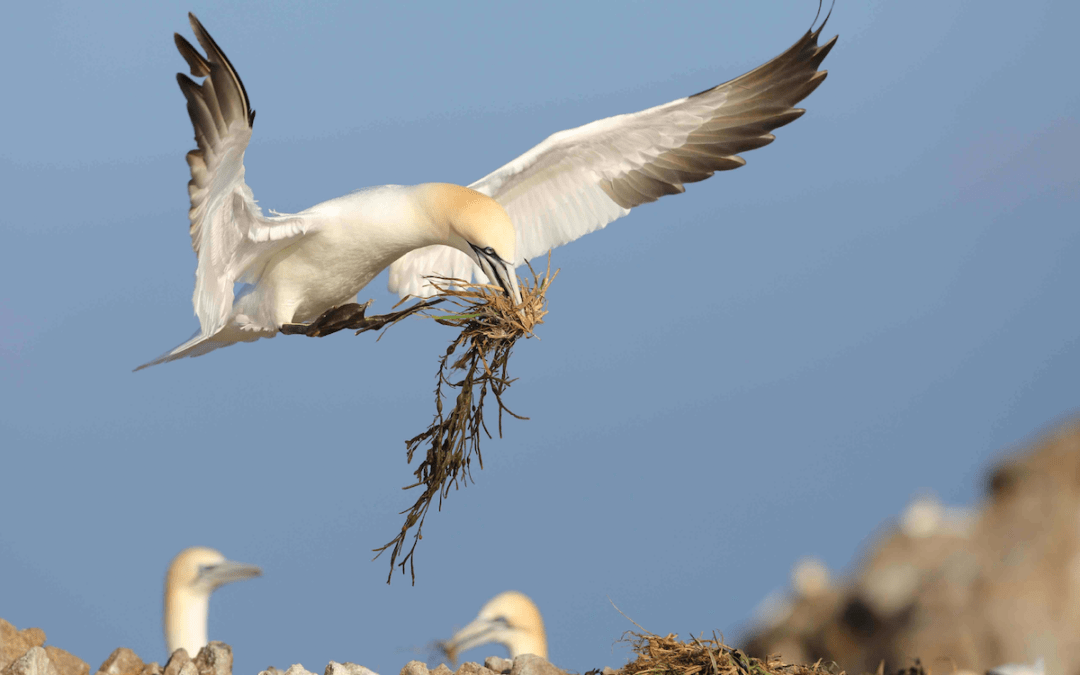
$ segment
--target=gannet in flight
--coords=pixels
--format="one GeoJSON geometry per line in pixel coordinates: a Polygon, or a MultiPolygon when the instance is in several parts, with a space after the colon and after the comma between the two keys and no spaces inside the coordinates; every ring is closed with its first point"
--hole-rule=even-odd
{"type": "Polygon", "coordinates": [[[166,576],[164,602],[164,626],[167,648],[170,655],[177,649],[184,648],[192,658],[208,643],[207,634],[208,605],[210,596],[216,589],[224,584],[261,575],[261,569],[253,565],[230,561],[216,550],[200,547],[192,547],[181,552],[171,562],[166,576]]]}
{"type": "Polygon", "coordinates": [[[527,653],[547,658],[547,647],[546,634],[539,610],[529,597],[517,591],[506,591],[494,597],[483,606],[475,619],[456,633],[442,646],[452,659],[456,659],[456,655],[475,647],[494,642],[504,645],[509,651],[511,659],[527,653]]]}
{"type": "Polygon", "coordinates": [[[424,298],[436,292],[424,279],[432,274],[467,280],[484,278],[520,302],[515,266],[602,227],[639,205],[684,190],[684,185],[745,164],[739,153],[765,146],[775,139],[770,132],[799,118],[805,111],[793,106],[811,93],[827,76],[817,69],[837,40],[816,44],[824,25],[808,32],[784,53],[745,75],[702,92],[639,112],[615,116],[554,134],[529,151],[467,187],[441,183],[367,188],[317,205],[296,214],[263,214],[244,178],[243,158],[255,115],[237,71],[193,14],[188,17],[205,57],[177,33],[175,41],[195,77],[206,77],[200,85],[180,73],[177,79],[186,98],[198,148],[188,153],[191,237],[198,260],[193,303],[201,328],[191,339],[142,367],[189,356],[197,356],[233,343],[275,336],[284,324],[308,322],[351,300],[382,270],[390,266],[389,290],[424,298]]]}

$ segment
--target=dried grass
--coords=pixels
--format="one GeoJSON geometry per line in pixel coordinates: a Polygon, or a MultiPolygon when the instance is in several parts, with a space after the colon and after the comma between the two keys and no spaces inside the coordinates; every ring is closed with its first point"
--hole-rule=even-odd
{"type": "Polygon", "coordinates": [[[692,636],[688,642],[678,640],[674,633],[663,637],[648,632],[640,633],[628,631],[623,639],[629,641],[637,658],[619,670],[621,675],[845,675],[832,664],[825,665],[820,661],[812,665],[785,664],[778,656],[770,656],[763,660],[749,656],[740,650],[728,646],[714,633],[712,638],[696,638],[692,636]]]}
{"type": "Polygon", "coordinates": [[[498,432],[501,438],[503,412],[519,419],[529,419],[513,413],[504,403],[503,396],[513,380],[508,377],[508,364],[512,348],[518,339],[532,337],[534,328],[541,323],[546,312],[546,292],[557,273],[550,273],[550,257],[543,277],[531,269],[533,280],[519,279],[522,303],[516,306],[498,286],[466,283],[460,280],[443,277],[429,278],[440,293],[435,298],[448,301],[459,310],[448,313],[425,308],[424,315],[443,325],[459,328],[460,332],[440,361],[435,392],[436,410],[432,424],[424,431],[406,442],[409,464],[418,448],[426,448],[424,459],[413,473],[418,481],[402,489],[423,488],[414,504],[401,514],[407,514],[400,533],[384,546],[376,549],[377,557],[389,549],[391,567],[387,582],[391,581],[396,565],[404,573],[407,564],[415,585],[414,555],[429,507],[437,495],[439,510],[452,489],[472,481],[470,469],[473,455],[483,469],[480,443],[482,435],[493,438],[484,421],[484,405],[489,393],[494,396],[498,409],[498,432]],[[408,552],[398,561],[410,532],[415,527],[412,544],[408,552]],[[453,406],[445,410],[443,401],[455,392],[453,406]]]}

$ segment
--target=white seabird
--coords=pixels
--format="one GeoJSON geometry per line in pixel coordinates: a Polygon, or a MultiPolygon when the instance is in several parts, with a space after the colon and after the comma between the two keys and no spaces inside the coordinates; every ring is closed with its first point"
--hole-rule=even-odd
{"type": "Polygon", "coordinates": [[[816,70],[837,40],[816,44],[828,17],[817,30],[810,30],[784,53],[747,74],[699,93],[639,112],[615,116],[554,134],[529,151],[467,187],[441,183],[367,188],[317,205],[296,214],[263,214],[245,181],[243,160],[255,115],[237,71],[193,14],[188,16],[205,58],[178,33],[174,38],[194,77],[205,77],[201,85],[178,73],[199,148],[188,153],[191,237],[198,260],[193,303],[201,328],[191,339],[142,367],[206,353],[221,346],[275,336],[284,324],[309,322],[347,302],[388,265],[390,291],[424,298],[435,293],[424,277],[436,275],[467,280],[484,277],[519,302],[520,294],[514,269],[526,260],[601,228],[643,203],[684,191],[684,185],[745,164],[739,153],[765,146],[776,139],[770,132],[797,119],[806,111],[793,107],[820,85],[828,73],[816,70]]]}
{"type": "Polygon", "coordinates": [[[166,574],[164,601],[164,630],[169,655],[179,648],[184,648],[192,658],[208,643],[207,634],[208,608],[210,595],[219,587],[230,582],[247,579],[261,575],[261,569],[257,566],[228,560],[216,550],[200,547],[193,547],[184,550],[173,559],[166,574]]]}
{"type": "Polygon", "coordinates": [[[524,654],[533,654],[547,659],[547,640],[542,618],[536,605],[528,596],[516,591],[506,591],[494,597],[483,606],[475,619],[452,636],[443,646],[452,659],[458,654],[478,646],[491,643],[499,643],[507,648],[512,659],[524,654]]]}

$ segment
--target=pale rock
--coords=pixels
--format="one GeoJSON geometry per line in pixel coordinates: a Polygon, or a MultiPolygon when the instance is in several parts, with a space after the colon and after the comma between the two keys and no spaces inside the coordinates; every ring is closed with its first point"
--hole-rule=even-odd
{"type": "Polygon", "coordinates": [[[307,670],[300,664],[294,664],[285,671],[285,675],[315,675],[307,670]]]}
{"type": "Polygon", "coordinates": [[[509,674],[513,666],[513,662],[512,660],[496,656],[489,656],[485,661],[485,667],[497,673],[504,674],[509,674]]]}
{"type": "Polygon", "coordinates": [[[179,648],[172,653],[166,664],[163,675],[179,675],[184,666],[192,662],[185,648],[179,648]]]}
{"type": "Polygon", "coordinates": [[[431,675],[453,675],[453,673],[445,663],[440,663],[435,669],[430,671],[431,675]]]}
{"type": "Polygon", "coordinates": [[[266,670],[260,671],[259,675],[284,675],[284,671],[272,666],[268,666],[266,670]]]}
{"type": "Polygon", "coordinates": [[[323,675],[378,675],[371,670],[361,665],[349,662],[341,663],[330,661],[325,670],[323,675]]]}
{"type": "Polygon", "coordinates": [[[40,628],[30,628],[19,631],[7,621],[0,619],[0,671],[24,654],[33,647],[41,647],[45,641],[45,634],[40,628]]]}
{"type": "Polygon", "coordinates": [[[219,641],[212,641],[201,649],[193,661],[199,675],[231,675],[233,660],[231,649],[227,644],[219,641]]]}
{"type": "Polygon", "coordinates": [[[604,667],[601,672],[601,675],[616,675],[619,671],[615,669],[608,667],[604,667]]]}
{"type": "Polygon", "coordinates": [[[545,659],[539,656],[531,654],[525,654],[514,659],[511,671],[511,675],[566,675],[565,671],[563,671],[550,663],[545,659]]]}
{"type": "Polygon", "coordinates": [[[486,667],[474,662],[464,662],[455,673],[455,675],[497,675],[495,672],[486,667]]]}
{"type": "Polygon", "coordinates": [[[46,634],[41,628],[35,627],[32,627],[21,630],[20,634],[31,646],[44,647],[46,640],[46,634]]]}
{"type": "Polygon", "coordinates": [[[51,662],[56,668],[60,675],[89,675],[90,668],[88,663],[64,650],[54,646],[49,645],[44,648],[51,662]]]}
{"type": "Polygon", "coordinates": [[[60,675],[49,659],[46,651],[41,646],[33,646],[18,658],[13,661],[0,671],[0,675],[60,675]]]}
{"type": "Polygon", "coordinates": [[[140,675],[163,675],[163,670],[161,666],[156,662],[152,662],[145,665],[140,675]]]}
{"type": "Polygon", "coordinates": [[[140,675],[144,665],[141,659],[131,650],[127,648],[122,647],[116,649],[102,664],[98,670],[97,675],[140,675]]]}
{"type": "Polygon", "coordinates": [[[425,663],[417,660],[414,660],[407,663],[400,672],[400,675],[429,675],[429,671],[425,663]]]}

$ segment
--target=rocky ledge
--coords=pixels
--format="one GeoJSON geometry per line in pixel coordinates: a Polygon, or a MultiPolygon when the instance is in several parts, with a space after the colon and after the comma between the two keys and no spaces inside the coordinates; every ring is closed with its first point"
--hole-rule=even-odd
{"type": "MultiPolygon", "coordinates": [[[[90,667],[86,662],[67,652],[51,645],[45,647],[46,635],[40,628],[29,628],[19,631],[7,621],[0,619],[0,675],[90,675],[90,667]]],[[[223,642],[210,642],[193,660],[183,648],[174,652],[163,669],[157,662],[145,663],[130,649],[118,648],[98,668],[94,675],[232,675],[232,648],[223,642]]],[[[431,670],[421,661],[410,661],[401,671],[400,675],[570,675],[539,656],[523,655],[512,660],[489,656],[483,665],[471,662],[463,663],[455,672],[443,664],[431,670]]],[[[330,662],[324,670],[324,675],[378,675],[361,664],[330,662]]],[[[315,675],[298,663],[283,671],[272,667],[260,672],[259,675],[315,675]]],[[[614,675],[615,671],[605,668],[602,675],[614,675]]]]}

